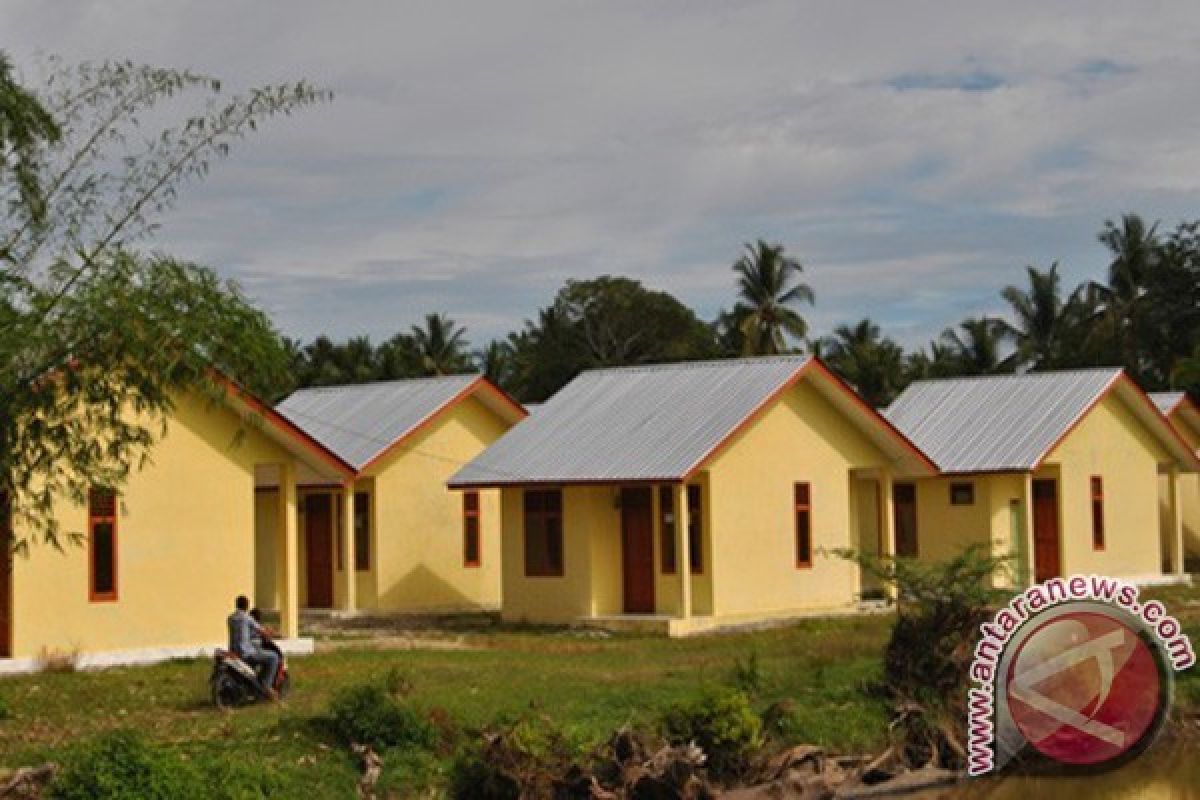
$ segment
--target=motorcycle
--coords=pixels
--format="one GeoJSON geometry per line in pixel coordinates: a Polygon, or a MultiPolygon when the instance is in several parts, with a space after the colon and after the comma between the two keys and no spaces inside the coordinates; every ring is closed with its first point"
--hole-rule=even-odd
{"type": "MultiPolygon", "coordinates": [[[[268,699],[269,695],[264,689],[261,672],[230,651],[218,648],[214,653],[213,666],[209,681],[213,703],[219,709],[228,709],[268,699]]],[[[279,654],[279,666],[273,688],[281,700],[288,694],[290,682],[285,656],[273,640],[263,637],[262,648],[279,654]]]]}

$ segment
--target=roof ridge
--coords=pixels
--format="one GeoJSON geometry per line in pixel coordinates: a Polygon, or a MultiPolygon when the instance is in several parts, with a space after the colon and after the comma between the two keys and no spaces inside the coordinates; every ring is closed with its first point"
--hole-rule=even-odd
{"type": "Polygon", "coordinates": [[[482,373],[457,373],[449,375],[424,376],[409,378],[389,379],[356,383],[335,384],[305,387],[297,389],[290,394],[285,399],[304,393],[312,394],[337,392],[406,384],[428,383],[467,378],[473,379],[483,377],[482,373]]]}
{"type": "Polygon", "coordinates": [[[1022,373],[1000,373],[967,375],[917,379],[911,382],[909,386],[950,383],[954,382],[1033,378],[1050,378],[1058,376],[1099,373],[1112,374],[1125,371],[1123,367],[1117,366],[1092,366],[1057,370],[1033,371],[1022,373]]]}
{"type": "Polygon", "coordinates": [[[715,358],[695,360],[688,360],[617,366],[595,367],[582,371],[579,375],[615,372],[643,372],[677,370],[715,366],[731,366],[762,365],[784,363],[794,363],[798,366],[812,359],[812,355],[796,354],[778,354],[767,356],[747,356],[732,358],[715,358]]]}

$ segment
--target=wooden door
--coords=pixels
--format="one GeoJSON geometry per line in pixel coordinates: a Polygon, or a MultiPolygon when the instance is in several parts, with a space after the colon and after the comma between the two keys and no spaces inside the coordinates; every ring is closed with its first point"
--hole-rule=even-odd
{"type": "Polygon", "coordinates": [[[622,549],[624,606],[625,613],[653,613],[655,609],[654,571],[653,522],[651,499],[651,490],[647,488],[628,488],[621,491],[622,549]]]}
{"type": "Polygon", "coordinates": [[[915,558],[918,554],[917,513],[915,484],[906,483],[898,483],[893,486],[894,525],[895,525],[896,556],[915,558]]]}
{"type": "Polygon", "coordinates": [[[1034,480],[1033,485],[1033,517],[1035,581],[1039,583],[1055,577],[1059,577],[1061,572],[1057,490],[1057,486],[1055,480],[1034,480]]]}
{"type": "Polygon", "coordinates": [[[12,546],[11,523],[7,496],[0,492],[0,658],[12,658],[12,582],[11,578],[12,562],[12,546]]]}
{"type": "Polygon", "coordinates": [[[327,494],[308,495],[305,502],[306,579],[307,585],[307,607],[320,609],[333,607],[332,531],[332,511],[331,496],[327,494]]]}

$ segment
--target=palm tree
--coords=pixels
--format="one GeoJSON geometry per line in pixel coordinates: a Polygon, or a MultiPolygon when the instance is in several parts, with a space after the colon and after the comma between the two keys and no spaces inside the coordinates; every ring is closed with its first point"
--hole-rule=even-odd
{"type": "Polygon", "coordinates": [[[876,408],[889,404],[905,383],[905,368],[903,349],[891,339],[882,337],[880,327],[869,319],[863,319],[852,327],[843,324],[835,329],[834,336],[821,340],[809,349],[822,353],[832,368],[844,379],[853,386],[863,399],[876,408]]]}
{"type": "Polygon", "coordinates": [[[753,245],[746,243],[744,255],[732,266],[738,277],[738,295],[748,308],[748,312],[741,322],[741,329],[744,336],[743,351],[745,355],[765,355],[787,352],[787,337],[803,338],[807,331],[806,321],[791,307],[803,303],[814,304],[814,294],[812,288],[798,280],[804,269],[798,260],[785,256],[783,244],[771,245],[760,239],[753,245]]]}
{"type": "Polygon", "coordinates": [[[948,327],[942,334],[942,340],[951,350],[958,362],[960,374],[973,375],[992,374],[1011,371],[1013,360],[1012,356],[1002,359],[999,354],[1007,331],[1007,325],[1001,319],[985,317],[969,318],[959,324],[963,335],[948,327]]]}
{"type": "Polygon", "coordinates": [[[476,366],[483,375],[497,385],[508,390],[512,390],[515,377],[514,345],[509,341],[503,340],[492,340],[484,349],[477,351],[474,355],[476,366]]]}
{"type": "Polygon", "coordinates": [[[463,371],[469,368],[469,359],[466,352],[465,328],[456,326],[455,322],[443,313],[426,314],[424,328],[413,326],[411,332],[426,375],[444,375],[463,371]]]}
{"type": "Polygon", "coordinates": [[[1105,353],[1107,359],[1123,364],[1137,376],[1140,374],[1135,337],[1132,330],[1135,324],[1147,280],[1158,264],[1161,250],[1157,232],[1158,223],[1148,227],[1138,214],[1124,214],[1119,225],[1107,219],[1104,228],[1097,238],[1109,251],[1112,258],[1108,268],[1107,284],[1089,283],[1089,291],[1100,309],[1104,324],[1093,331],[1093,347],[1105,353]]]}
{"type": "Polygon", "coordinates": [[[1016,319],[1016,325],[1006,324],[1006,333],[1015,343],[1017,361],[1035,370],[1064,366],[1078,362],[1079,354],[1066,352],[1066,346],[1076,338],[1083,323],[1083,287],[1077,288],[1064,303],[1061,294],[1061,282],[1057,262],[1053,262],[1048,270],[1040,270],[1034,266],[1027,266],[1028,290],[1011,285],[1002,290],[1001,295],[1010,306],[1016,319]]]}

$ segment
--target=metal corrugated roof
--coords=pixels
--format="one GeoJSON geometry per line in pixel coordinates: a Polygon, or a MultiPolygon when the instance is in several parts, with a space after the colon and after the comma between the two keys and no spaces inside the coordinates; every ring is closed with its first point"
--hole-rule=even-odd
{"type": "Polygon", "coordinates": [[[359,471],[373,459],[469,388],[480,376],[469,374],[429,378],[303,389],[292,394],[279,404],[277,411],[359,471]]]}
{"type": "Polygon", "coordinates": [[[1031,469],[1071,426],[1122,374],[1118,367],[1015,375],[987,376],[916,382],[908,387],[885,412],[886,417],[945,472],[1018,471],[1031,469]]]}
{"type": "Polygon", "coordinates": [[[1170,391],[1168,392],[1155,392],[1149,393],[1149,396],[1161,413],[1168,416],[1184,398],[1185,393],[1181,391],[1170,391]]]}
{"type": "Polygon", "coordinates": [[[681,479],[743,421],[808,363],[808,356],[785,356],[594,370],[581,374],[454,476],[450,486],[560,482],[564,483],[681,479]]]}

